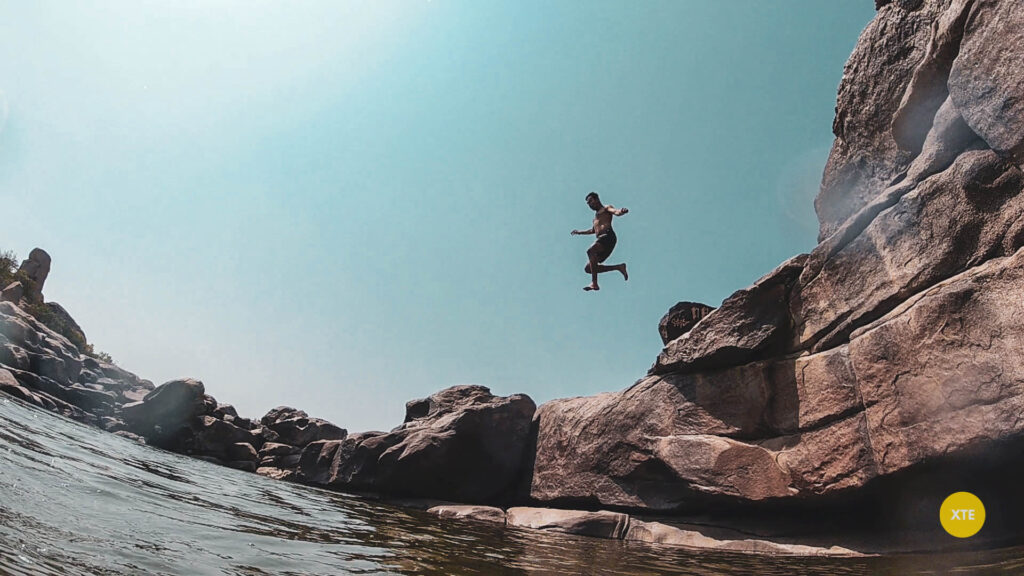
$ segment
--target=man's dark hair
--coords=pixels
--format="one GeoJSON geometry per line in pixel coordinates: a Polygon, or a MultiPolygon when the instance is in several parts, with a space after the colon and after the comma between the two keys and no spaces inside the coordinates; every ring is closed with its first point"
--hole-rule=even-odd
{"type": "Polygon", "coordinates": [[[600,199],[597,193],[592,191],[586,195],[585,200],[589,200],[592,197],[596,199],[600,199]]]}

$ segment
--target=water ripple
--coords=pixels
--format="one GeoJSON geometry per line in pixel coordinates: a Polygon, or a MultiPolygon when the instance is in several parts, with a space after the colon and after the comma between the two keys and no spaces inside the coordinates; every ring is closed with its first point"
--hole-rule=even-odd
{"type": "Polygon", "coordinates": [[[441,519],[429,514],[272,480],[154,449],[5,398],[0,403],[0,573],[14,575],[132,574],[274,576],[322,574],[393,575],[629,575],[671,574],[696,576],[757,574],[772,576],[797,574],[837,576],[867,574],[1015,574],[1024,570],[1024,548],[970,554],[854,559],[812,559],[772,558],[723,553],[701,553],[634,543],[560,535],[441,519]]]}

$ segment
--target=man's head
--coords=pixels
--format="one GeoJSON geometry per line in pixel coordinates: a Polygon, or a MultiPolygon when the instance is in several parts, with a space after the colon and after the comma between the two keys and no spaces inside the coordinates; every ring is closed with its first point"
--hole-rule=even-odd
{"type": "Polygon", "coordinates": [[[601,202],[597,193],[595,192],[590,192],[585,198],[588,206],[595,210],[599,210],[602,206],[601,202]]]}

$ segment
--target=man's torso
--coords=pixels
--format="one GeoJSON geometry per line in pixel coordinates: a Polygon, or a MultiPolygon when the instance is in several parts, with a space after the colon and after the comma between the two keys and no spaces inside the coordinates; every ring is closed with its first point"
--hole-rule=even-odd
{"type": "Polygon", "coordinates": [[[613,216],[611,212],[609,211],[607,206],[605,206],[596,213],[593,223],[593,228],[596,234],[600,235],[611,231],[612,227],[611,225],[613,216]]]}

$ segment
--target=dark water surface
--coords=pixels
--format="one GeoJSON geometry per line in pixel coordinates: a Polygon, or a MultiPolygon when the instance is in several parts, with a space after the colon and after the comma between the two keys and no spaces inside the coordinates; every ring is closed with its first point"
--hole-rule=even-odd
{"type": "Polygon", "coordinates": [[[0,396],[0,574],[181,574],[283,575],[300,574],[545,574],[697,575],[1024,574],[1024,547],[972,554],[850,559],[797,559],[694,552],[672,548],[502,528],[436,518],[431,515],[269,479],[146,447],[0,396]]]}

